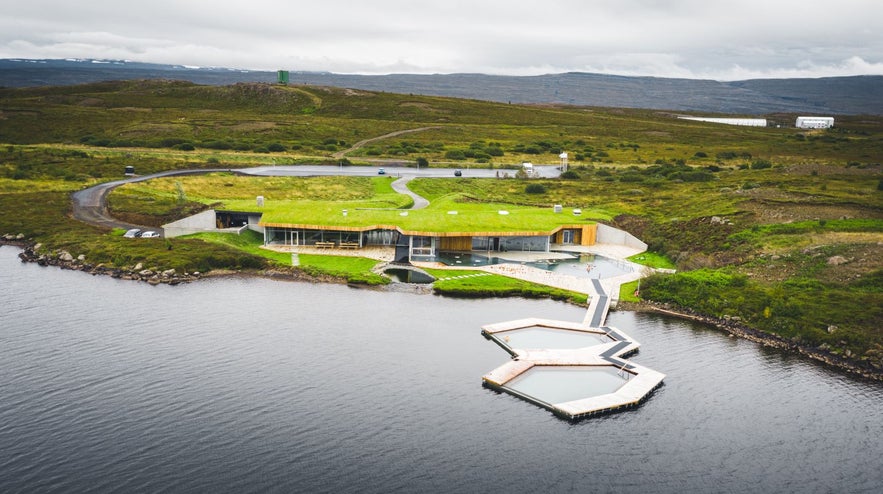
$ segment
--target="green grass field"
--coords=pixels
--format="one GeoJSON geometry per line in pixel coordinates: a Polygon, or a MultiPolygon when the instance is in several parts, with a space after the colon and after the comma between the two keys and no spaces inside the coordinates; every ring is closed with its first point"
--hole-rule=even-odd
{"type": "Polygon", "coordinates": [[[427,273],[437,278],[433,285],[436,293],[467,298],[492,296],[499,297],[519,296],[529,298],[550,298],[583,305],[587,304],[587,295],[583,294],[536,284],[504,276],[486,273],[481,271],[459,270],[425,269],[427,273]]]}

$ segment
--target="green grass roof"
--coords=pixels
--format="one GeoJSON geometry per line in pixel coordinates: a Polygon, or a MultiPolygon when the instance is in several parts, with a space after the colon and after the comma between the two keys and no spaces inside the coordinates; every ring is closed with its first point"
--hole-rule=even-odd
{"type": "Polygon", "coordinates": [[[335,201],[266,201],[263,208],[256,208],[253,201],[248,206],[237,201],[226,201],[225,206],[232,209],[261,211],[263,215],[261,223],[270,226],[312,227],[360,230],[373,227],[397,227],[406,232],[433,234],[466,233],[470,234],[493,233],[513,233],[534,234],[549,233],[565,225],[595,224],[591,214],[576,216],[568,209],[561,213],[555,213],[552,208],[541,208],[496,204],[465,202],[458,196],[450,196],[432,202],[429,208],[418,210],[390,209],[378,209],[378,202],[366,201],[339,202],[335,201]]]}

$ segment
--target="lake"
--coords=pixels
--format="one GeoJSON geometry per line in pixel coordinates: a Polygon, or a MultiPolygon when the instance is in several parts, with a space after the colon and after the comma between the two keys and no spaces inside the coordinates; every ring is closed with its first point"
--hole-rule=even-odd
{"type": "Polygon", "coordinates": [[[850,378],[806,360],[764,348],[692,322],[646,314],[612,311],[607,324],[622,329],[643,345],[631,360],[666,374],[665,384],[637,409],[571,423],[519,399],[484,388],[480,378],[510,357],[480,334],[480,326],[529,316],[581,322],[585,309],[558,302],[517,299],[470,300],[243,277],[217,278],[179,286],[155,286],[19,262],[16,248],[0,246],[0,492],[154,492],[159,491],[334,492],[878,492],[883,485],[883,385],[850,378]]]}

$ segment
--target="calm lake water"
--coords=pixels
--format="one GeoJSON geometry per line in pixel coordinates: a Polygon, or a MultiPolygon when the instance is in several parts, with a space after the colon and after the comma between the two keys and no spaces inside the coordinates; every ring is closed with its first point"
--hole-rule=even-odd
{"type": "Polygon", "coordinates": [[[481,376],[509,359],[507,354],[480,335],[480,325],[525,317],[583,320],[584,310],[561,303],[515,299],[477,301],[247,278],[220,279],[179,286],[153,286],[20,263],[17,249],[0,246],[0,492],[547,492],[880,492],[883,479],[883,386],[848,378],[801,359],[780,354],[692,323],[650,315],[611,312],[609,322],[643,343],[633,360],[668,375],[664,385],[639,409],[571,423],[517,398],[482,388],[481,376]]]}

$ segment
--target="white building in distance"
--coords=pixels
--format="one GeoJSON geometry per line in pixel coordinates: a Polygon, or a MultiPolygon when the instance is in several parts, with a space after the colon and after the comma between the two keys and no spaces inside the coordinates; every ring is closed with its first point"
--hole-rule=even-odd
{"type": "Polygon", "coordinates": [[[824,129],[834,127],[834,117],[828,117],[804,116],[798,116],[796,120],[795,127],[803,129],[824,129]]]}
{"type": "Polygon", "coordinates": [[[680,116],[677,118],[689,120],[723,124],[744,126],[761,127],[767,127],[767,119],[749,118],[721,118],[680,116]]]}

